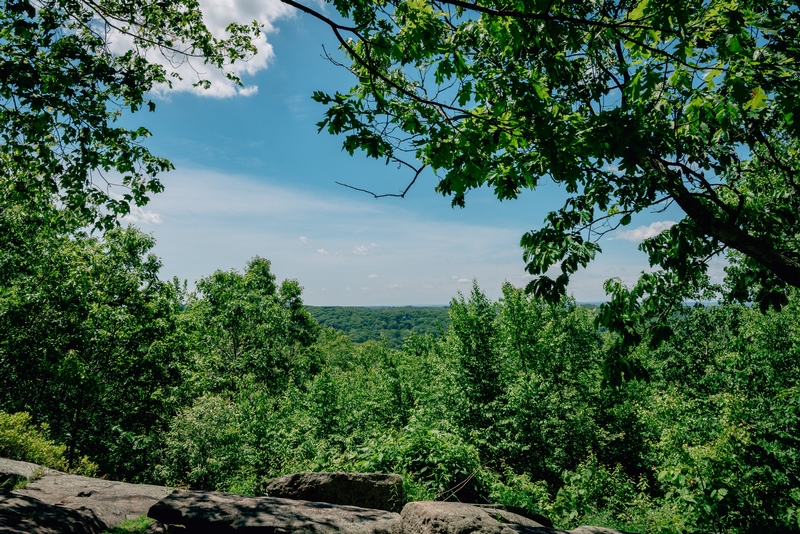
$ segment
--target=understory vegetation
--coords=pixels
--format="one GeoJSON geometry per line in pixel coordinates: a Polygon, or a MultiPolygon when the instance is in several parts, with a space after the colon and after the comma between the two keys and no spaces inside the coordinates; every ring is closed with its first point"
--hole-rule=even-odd
{"type": "Polygon", "coordinates": [[[672,334],[658,344],[645,338],[633,355],[638,377],[612,386],[607,363],[615,338],[595,327],[595,312],[566,299],[549,305],[506,283],[497,302],[490,301],[476,284],[449,304],[449,323],[439,336],[410,334],[398,350],[376,340],[357,344],[340,332],[320,327],[304,306],[298,281],[277,282],[266,259],[255,257],[240,271],[218,271],[199,281],[193,292],[177,281],[161,281],[152,238],[132,227],[112,230],[100,238],[74,230],[57,210],[10,208],[0,213],[0,444],[1,454],[63,468],[93,470],[114,479],[259,495],[267,478],[305,470],[383,471],[403,474],[407,500],[445,499],[514,505],[548,516],[560,527],[594,524],[644,533],[723,532],[800,532],[800,320],[800,299],[795,293],[782,311],[764,313],[739,304],[687,305],[662,319],[672,334]]]}

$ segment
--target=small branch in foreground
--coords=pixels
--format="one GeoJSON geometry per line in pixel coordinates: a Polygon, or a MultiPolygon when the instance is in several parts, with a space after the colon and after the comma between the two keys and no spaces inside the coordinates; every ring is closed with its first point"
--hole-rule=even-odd
{"type": "Polygon", "coordinates": [[[426,168],[426,164],[418,168],[418,169],[403,161],[395,159],[399,164],[405,165],[415,171],[415,174],[413,178],[402,192],[403,193],[390,193],[378,194],[366,189],[359,188],[354,186],[339,182],[335,182],[336,184],[347,188],[366,193],[373,196],[375,199],[387,197],[391,197],[404,198],[407,193],[417,180],[422,171],[426,168]]]}

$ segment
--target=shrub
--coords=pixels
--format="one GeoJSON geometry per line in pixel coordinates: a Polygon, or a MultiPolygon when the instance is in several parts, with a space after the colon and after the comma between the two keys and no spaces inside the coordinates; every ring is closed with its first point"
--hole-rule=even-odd
{"type": "Polygon", "coordinates": [[[49,427],[45,422],[38,426],[32,424],[31,416],[25,412],[20,412],[12,414],[0,410],[0,457],[5,457],[16,460],[34,463],[50,468],[86,476],[93,476],[98,470],[98,465],[89,460],[87,456],[80,457],[74,465],[70,468],[64,454],[67,446],[58,444],[49,439],[49,427]]]}
{"type": "Polygon", "coordinates": [[[51,468],[66,471],[68,466],[64,454],[66,449],[65,445],[59,445],[48,439],[49,428],[45,422],[39,426],[34,425],[29,414],[25,412],[21,412],[10,414],[0,410],[0,456],[16,460],[34,463],[51,468]]]}
{"type": "Polygon", "coordinates": [[[242,424],[238,407],[230,400],[217,396],[208,395],[198,398],[193,405],[180,413],[175,417],[165,438],[166,450],[164,463],[157,468],[157,472],[169,485],[188,486],[194,489],[226,491],[233,489],[243,492],[250,492],[254,486],[253,469],[255,454],[242,424]]]}
{"type": "Polygon", "coordinates": [[[368,441],[359,453],[358,469],[373,472],[393,472],[402,474],[404,478],[404,491],[406,501],[456,498],[460,500],[472,500],[479,489],[482,475],[478,450],[456,434],[444,428],[435,428],[420,421],[412,415],[409,423],[402,431],[368,441]]]}

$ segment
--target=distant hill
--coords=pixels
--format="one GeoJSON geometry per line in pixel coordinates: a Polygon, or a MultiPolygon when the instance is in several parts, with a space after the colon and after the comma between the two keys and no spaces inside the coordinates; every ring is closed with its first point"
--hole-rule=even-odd
{"type": "Polygon", "coordinates": [[[370,340],[384,340],[391,348],[401,348],[404,339],[411,333],[437,335],[448,328],[450,321],[447,307],[353,307],[331,306],[327,307],[305,306],[314,317],[323,327],[331,327],[348,335],[353,342],[361,343],[370,340]]]}

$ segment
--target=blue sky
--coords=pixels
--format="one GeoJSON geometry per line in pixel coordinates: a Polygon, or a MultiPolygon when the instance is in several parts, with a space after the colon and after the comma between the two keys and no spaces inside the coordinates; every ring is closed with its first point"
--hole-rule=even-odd
{"type": "MultiPolygon", "coordinates": [[[[499,202],[488,189],[469,193],[466,209],[451,208],[448,199],[434,193],[435,175],[424,174],[405,199],[379,199],[334,184],[338,181],[381,192],[401,191],[411,177],[408,171],[341,151],[341,139],[316,131],[325,108],[310,100],[313,90],[345,90],[353,83],[349,73],[322,58],[323,44],[331,53],[339,53],[327,27],[272,2],[207,0],[202,2],[211,28],[223,28],[232,17],[242,23],[257,18],[268,25],[265,40],[259,43],[261,54],[241,71],[245,90],[233,88],[212,72],[212,90],[205,92],[190,88],[191,74],[173,89],[155,91],[156,113],[139,113],[125,120],[146,127],[154,134],[147,142],[153,152],[171,159],[177,169],[161,176],[166,189],[141,210],[136,210],[128,219],[157,238],[155,253],[163,259],[162,276],[187,279],[191,284],[216,270],[242,269],[249,258],[258,255],[271,260],[277,278],[296,278],[304,288],[304,302],[313,305],[432,305],[448,303],[459,290],[467,292],[474,277],[490,297],[497,299],[504,279],[520,287],[527,283],[519,240],[523,232],[540,226],[546,212],[560,205],[561,192],[552,184],[522,194],[519,200],[499,202]]],[[[605,252],[586,270],[575,276],[570,290],[578,301],[604,301],[603,280],[617,276],[630,283],[647,267],[646,257],[636,249],[641,238],[681,217],[678,211],[661,214],[643,214],[622,232],[600,242],[605,252]]]]}

